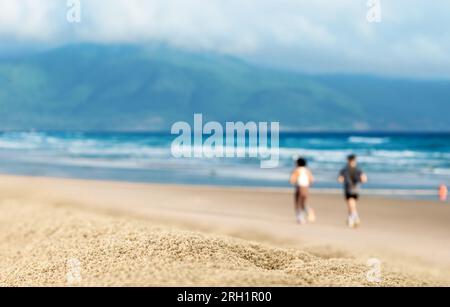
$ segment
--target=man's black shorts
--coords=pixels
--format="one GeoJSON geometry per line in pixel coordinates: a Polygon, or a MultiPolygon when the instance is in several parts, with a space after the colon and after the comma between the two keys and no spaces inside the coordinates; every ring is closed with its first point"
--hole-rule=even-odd
{"type": "Polygon", "coordinates": [[[355,193],[345,193],[345,197],[347,200],[352,199],[358,200],[359,198],[359,194],[355,193]]]}

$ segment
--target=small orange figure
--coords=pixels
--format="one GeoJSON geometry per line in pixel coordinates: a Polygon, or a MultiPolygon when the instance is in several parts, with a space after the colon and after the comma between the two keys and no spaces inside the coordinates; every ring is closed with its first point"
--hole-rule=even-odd
{"type": "Polygon", "coordinates": [[[448,189],[446,185],[445,184],[441,184],[439,188],[439,197],[442,202],[443,202],[447,201],[448,193],[448,189]]]}

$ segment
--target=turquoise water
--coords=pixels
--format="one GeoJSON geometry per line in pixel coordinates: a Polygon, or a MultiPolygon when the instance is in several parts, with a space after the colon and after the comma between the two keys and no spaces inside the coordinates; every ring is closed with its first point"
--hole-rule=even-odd
{"type": "Polygon", "coordinates": [[[335,177],[344,165],[346,156],[351,153],[356,153],[359,157],[360,165],[370,178],[370,183],[366,185],[366,190],[420,190],[425,192],[416,195],[433,195],[440,183],[450,184],[450,134],[326,133],[285,133],[280,135],[280,166],[274,169],[260,169],[260,160],[248,158],[215,159],[176,159],[171,155],[170,146],[175,136],[158,133],[83,133],[5,132],[0,134],[0,172],[27,175],[101,179],[147,182],[203,184],[215,185],[288,187],[288,178],[296,156],[302,156],[308,159],[317,181],[316,188],[329,189],[339,188],[335,177]]]}

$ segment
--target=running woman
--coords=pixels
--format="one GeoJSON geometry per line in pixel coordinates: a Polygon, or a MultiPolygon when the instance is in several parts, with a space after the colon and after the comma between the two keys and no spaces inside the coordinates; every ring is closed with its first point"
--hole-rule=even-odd
{"type": "Polygon", "coordinates": [[[304,224],[307,222],[314,222],[316,218],[314,210],[308,207],[306,204],[307,199],[309,195],[309,189],[313,182],[314,182],[314,178],[311,172],[307,166],[307,161],[303,158],[299,158],[296,163],[296,169],[291,173],[290,183],[296,187],[295,194],[295,211],[298,224],[304,224]]]}

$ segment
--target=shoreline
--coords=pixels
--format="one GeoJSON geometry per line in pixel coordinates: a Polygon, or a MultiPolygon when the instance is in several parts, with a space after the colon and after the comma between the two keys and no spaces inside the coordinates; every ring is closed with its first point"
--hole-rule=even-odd
{"type": "MultiPolygon", "coordinates": [[[[191,187],[227,189],[235,191],[245,191],[249,190],[260,191],[269,191],[275,193],[281,193],[292,192],[293,187],[280,187],[268,185],[250,185],[242,186],[226,184],[208,184],[200,183],[168,182],[137,180],[133,180],[109,178],[96,178],[83,176],[57,175],[38,175],[7,172],[2,172],[0,175],[1,176],[40,178],[75,180],[81,180],[97,182],[109,182],[139,184],[144,184],[160,186],[168,186],[181,187],[186,186],[191,187]]],[[[361,195],[369,197],[377,197],[394,200],[399,199],[414,201],[419,200],[433,201],[441,203],[438,197],[438,193],[437,189],[397,188],[363,188],[361,190],[361,195]]],[[[311,192],[320,194],[341,196],[343,192],[341,188],[319,188],[311,187],[311,192]]]]}

